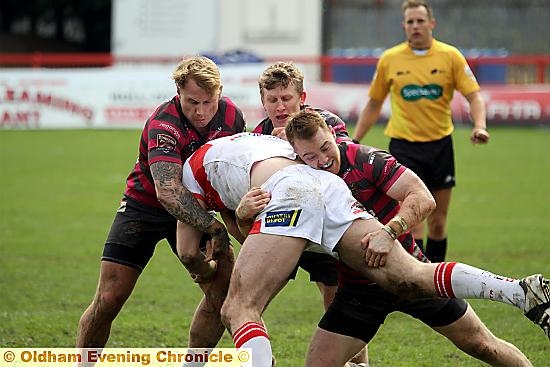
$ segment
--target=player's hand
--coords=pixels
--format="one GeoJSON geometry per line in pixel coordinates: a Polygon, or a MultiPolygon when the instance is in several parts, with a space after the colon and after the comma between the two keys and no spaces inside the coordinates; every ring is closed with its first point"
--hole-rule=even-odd
{"type": "Polygon", "coordinates": [[[380,229],[380,230],[367,234],[361,241],[362,247],[365,251],[365,260],[368,267],[383,267],[386,263],[387,255],[395,245],[395,241],[384,230],[380,229]]]}
{"type": "Polygon", "coordinates": [[[262,211],[266,207],[269,202],[271,198],[271,194],[261,188],[253,187],[244,195],[239,204],[235,212],[236,215],[240,220],[245,221],[249,220],[255,217],[258,212],[262,211]]]}
{"type": "Polygon", "coordinates": [[[208,229],[208,233],[211,235],[210,246],[207,246],[205,257],[205,261],[209,262],[212,260],[218,260],[223,257],[227,255],[230,245],[230,241],[229,236],[226,229],[224,225],[220,223],[217,219],[214,219],[208,229]]]}
{"type": "Polygon", "coordinates": [[[282,139],[287,140],[286,134],[285,127],[277,127],[273,129],[271,135],[276,136],[282,139]]]}
{"type": "Polygon", "coordinates": [[[473,144],[485,144],[489,142],[490,136],[486,129],[480,128],[474,128],[471,133],[470,140],[473,144]]]}
{"type": "MultiPolygon", "coordinates": [[[[206,265],[201,273],[190,273],[191,278],[192,278],[195,283],[205,283],[209,282],[213,280],[216,274],[217,270],[217,261],[213,260],[208,261],[204,264],[206,265]]],[[[207,249],[210,244],[210,241],[208,241],[207,245],[207,249]]]]}

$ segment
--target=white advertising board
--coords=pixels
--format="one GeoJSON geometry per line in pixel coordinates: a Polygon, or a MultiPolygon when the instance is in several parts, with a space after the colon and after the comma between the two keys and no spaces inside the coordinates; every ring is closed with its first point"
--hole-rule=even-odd
{"type": "MultiPolygon", "coordinates": [[[[0,129],[67,128],[141,128],[149,116],[159,104],[172,98],[176,91],[171,77],[172,69],[168,67],[144,67],[137,68],[73,69],[0,69],[0,129]]],[[[485,85],[482,89],[486,104],[489,124],[530,125],[550,125],[550,85],[509,85],[497,87],[485,85]]],[[[223,94],[231,98],[244,112],[249,130],[265,117],[256,80],[267,65],[260,63],[250,64],[222,65],[220,69],[224,86],[223,94]]],[[[346,121],[355,122],[366,101],[368,85],[313,83],[306,85],[307,104],[329,110],[339,115],[346,121]]],[[[458,124],[469,124],[469,108],[464,98],[456,92],[451,106],[454,121],[458,124]]],[[[382,109],[381,120],[387,120],[390,113],[388,98],[382,109]]]]}
{"type": "MultiPolygon", "coordinates": [[[[0,72],[0,128],[140,128],[158,105],[174,96],[176,91],[171,75],[172,69],[167,67],[80,69],[5,69],[0,72]]],[[[224,92],[238,104],[249,118],[263,117],[257,86],[257,77],[265,67],[263,63],[246,65],[224,66],[221,70],[224,92]]]]}

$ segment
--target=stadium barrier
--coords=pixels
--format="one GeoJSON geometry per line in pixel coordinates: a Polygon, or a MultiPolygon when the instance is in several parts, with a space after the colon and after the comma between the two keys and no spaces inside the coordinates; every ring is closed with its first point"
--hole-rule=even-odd
{"type": "MultiPolygon", "coordinates": [[[[466,54],[468,62],[481,84],[541,84],[550,83],[550,55],[512,55],[488,56],[484,54],[476,55],[471,52],[466,54]]],[[[117,65],[167,64],[174,65],[178,62],[180,58],[158,56],[146,57],[116,56],[112,54],[104,53],[36,53],[0,53],[0,67],[64,68],[85,67],[107,67],[117,65]]],[[[265,57],[264,61],[273,61],[281,59],[290,60],[307,65],[317,65],[321,71],[319,80],[326,82],[355,83],[368,83],[373,75],[378,57],[370,56],[336,54],[314,57],[265,57]]],[[[259,58],[253,62],[260,62],[259,58]]],[[[380,55],[381,51],[374,54],[380,55]]]]}
{"type": "MultiPolygon", "coordinates": [[[[141,128],[155,107],[175,95],[175,88],[170,76],[177,61],[172,58],[158,59],[146,64],[139,60],[126,59],[124,64],[111,58],[99,57],[95,59],[76,58],[75,64],[88,65],[92,60],[105,62],[101,67],[63,67],[13,67],[0,69],[0,128],[44,128],[48,129],[67,128],[141,128]]],[[[506,84],[502,85],[483,85],[482,90],[487,106],[487,118],[490,125],[541,126],[550,126],[550,84],[506,84]]],[[[340,115],[349,123],[354,123],[366,101],[368,83],[336,83],[317,80],[306,72],[307,103],[328,109],[340,115]]],[[[245,64],[225,64],[220,66],[225,94],[234,100],[243,110],[251,127],[265,116],[260,102],[257,83],[257,78],[271,60],[245,64]]],[[[468,105],[460,93],[455,93],[452,105],[453,120],[458,124],[469,124],[468,105]]],[[[300,68],[309,72],[312,66],[311,59],[293,58],[300,68]]],[[[39,62],[65,63],[69,61],[58,56],[55,58],[41,58],[39,62]]],[[[389,116],[389,100],[383,106],[380,121],[386,121],[389,116]]],[[[14,62],[21,59],[11,58],[14,62]]]]}

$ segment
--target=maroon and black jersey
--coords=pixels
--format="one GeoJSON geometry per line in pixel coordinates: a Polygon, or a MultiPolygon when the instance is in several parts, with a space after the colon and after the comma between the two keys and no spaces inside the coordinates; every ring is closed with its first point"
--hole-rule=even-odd
{"type": "Polygon", "coordinates": [[[222,97],[219,102],[218,110],[209,124],[209,133],[202,137],[184,115],[181,109],[180,99],[177,95],[170,100],[160,105],[147,121],[141,135],[139,150],[139,158],[127,179],[127,183],[124,196],[148,206],[165,210],[157,199],[153,180],[150,170],[150,165],[161,161],[175,163],[182,165],[191,154],[208,141],[225,136],[231,135],[245,131],[246,125],[242,111],[227,97],[222,97]]]}
{"type": "MultiPolygon", "coordinates": [[[[396,181],[406,170],[393,156],[382,150],[358,144],[339,144],[341,160],[341,166],[338,175],[345,181],[355,198],[376,218],[383,224],[388,223],[398,212],[400,208],[399,203],[386,194],[396,181]]],[[[370,281],[339,261],[338,266],[341,283],[349,282],[356,283],[370,283],[370,281]]],[[[421,261],[425,257],[418,251],[410,231],[406,231],[397,238],[407,252],[411,253],[421,261]]]]}
{"type": "MultiPolygon", "coordinates": [[[[344,141],[352,142],[350,138],[345,125],[344,121],[339,117],[333,113],[329,111],[311,107],[307,105],[303,105],[305,106],[301,106],[301,110],[305,109],[314,111],[319,113],[325,120],[327,124],[332,127],[335,132],[336,136],[336,140],[338,143],[344,141]]],[[[272,121],[268,117],[259,123],[251,132],[266,135],[270,135],[274,129],[272,121]]]]}

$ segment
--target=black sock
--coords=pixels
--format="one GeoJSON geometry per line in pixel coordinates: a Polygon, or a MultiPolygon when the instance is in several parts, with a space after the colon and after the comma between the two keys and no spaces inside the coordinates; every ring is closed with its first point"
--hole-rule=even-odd
{"type": "Polygon", "coordinates": [[[424,251],[423,239],[416,239],[415,237],[415,241],[418,246],[421,250],[423,253],[424,251]]]}
{"type": "Polygon", "coordinates": [[[431,262],[440,262],[444,261],[446,253],[447,245],[447,237],[442,240],[434,240],[428,237],[426,246],[426,250],[425,254],[431,262]]]}

